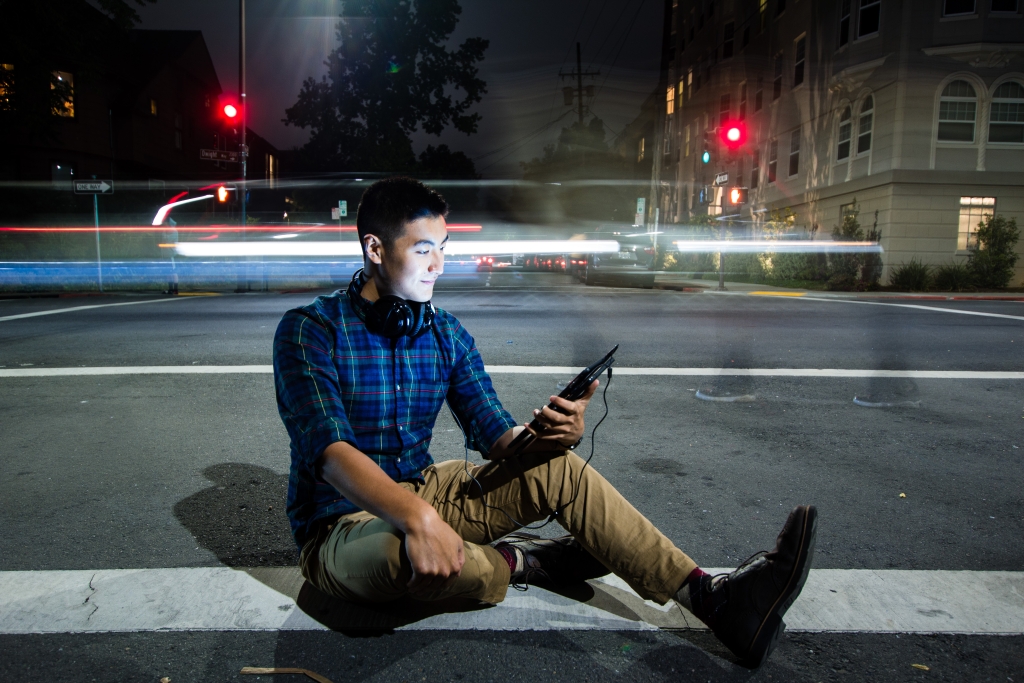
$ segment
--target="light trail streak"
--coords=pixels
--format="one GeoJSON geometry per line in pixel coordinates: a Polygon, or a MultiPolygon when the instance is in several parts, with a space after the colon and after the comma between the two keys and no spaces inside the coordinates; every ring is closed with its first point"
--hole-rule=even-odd
{"type": "MultiPolygon", "coordinates": [[[[189,257],[293,256],[360,256],[362,252],[360,242],[281,242],[259,241],[255,242],[232,242],[210,243],[183,242],[178,244],[176,250],[179,255],[189,257]]],[[[614,253],[620,251],[619,242],[612,240],[512,240],[506,241],[469,240],[448,242],[445,252],[448,256],[485,254],[492,255],[507,254],[614,253]]]]}

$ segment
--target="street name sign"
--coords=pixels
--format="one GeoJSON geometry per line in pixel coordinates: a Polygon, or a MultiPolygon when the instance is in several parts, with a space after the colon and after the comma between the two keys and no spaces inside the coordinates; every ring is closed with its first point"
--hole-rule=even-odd
{"type": "Polygon", "coordinates": [[[338,205],[339,212],[341,217],[347,217],[348,213],[347,204],[347,200],[339,200],[338,205]]]}
{"type": "Polygon", "coordinates": [[[87,181],[73,181],[73,192],[76,194],[114,194],[113,180],[89,180],[87,181]]]}
{"type": "Polygon", "coordinates": [[[719,173],[715,175],[714,185],[717,186],[725,185],[729,180],[729,175],[726,171],[722,173],[719,173]]]}
{"type": "Polygon", "coordinates": [[[233,162],[238,162],[238,152],[233,151],[206,149],[200,149],[200,158],[203,160],[207,160],[233,162]]]}

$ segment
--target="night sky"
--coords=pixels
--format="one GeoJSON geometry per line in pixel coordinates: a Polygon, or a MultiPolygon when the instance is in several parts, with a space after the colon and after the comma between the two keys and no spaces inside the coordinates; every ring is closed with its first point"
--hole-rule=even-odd
{"type": "MultiPolygon", "coordinates": [[[[484,117],[475,136],[446,132],[439,140],[470,155],[485,178],[520,177],[519,162],[542,154],[543,146],[555,140],[562,126],[572,123],[573,113],[538,133],[549,122],[568,111],[562,100],[559,70],[570,71],[575,67],[575,41],[582,42],[583,69],[602,73],[592,81],[599,89],[591,110],[604,120],[610,139],[639,114],[640,106],[657,83],[663,7],[661,0],[462,0],[463,14],[451,41],[456,45],[467,37],[478,36],[491,41],[479,71],[489,90],[475,110],[484,117]]],[[[305,77],[323,75],[325,56],[336,47],[335,30],[340,4],[338,0],[247,0],[248,95],[251,128],[283,150],[304,144],[307,132],[281,123],[285,109],[293,104],[305,77]]],[[[202,30],[225,91],[236,91],[238,74],[238,3],[233,0],[159,0],[155,6],[140,8],[141,28],[202,30]]],[[[438,138],[424,135],[415,139],[419,147],[438,142],[438,138]]]]}

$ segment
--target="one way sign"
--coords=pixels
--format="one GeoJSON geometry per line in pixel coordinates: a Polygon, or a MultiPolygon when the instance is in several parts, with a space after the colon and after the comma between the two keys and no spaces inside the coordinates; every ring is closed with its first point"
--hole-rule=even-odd
{"type": "Polygon", "coordinates": [[[113,194],[114,190],[112,180],[89,180],[87,181],[73,181],[73,189],[75,194],[113,194]]]}

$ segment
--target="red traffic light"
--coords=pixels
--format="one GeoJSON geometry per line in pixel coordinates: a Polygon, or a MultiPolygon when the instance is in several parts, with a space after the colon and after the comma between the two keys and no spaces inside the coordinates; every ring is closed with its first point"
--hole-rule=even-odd
{"type": "Polygon", "coordinates": [[[234,119],[238,114],[237,107],[233,104],[229,103],[224,105],[222,110],[225,116],[230,119],[234,119]]]}
{"type": "Polygon", "coordinates": [[[722,125],[719,130],[720,137],[722,142],[728,149],[733,150],[737,149],[746,142],[747,134],[747,130],[744,123],[737,121],[730,121],[722,125]]]}

